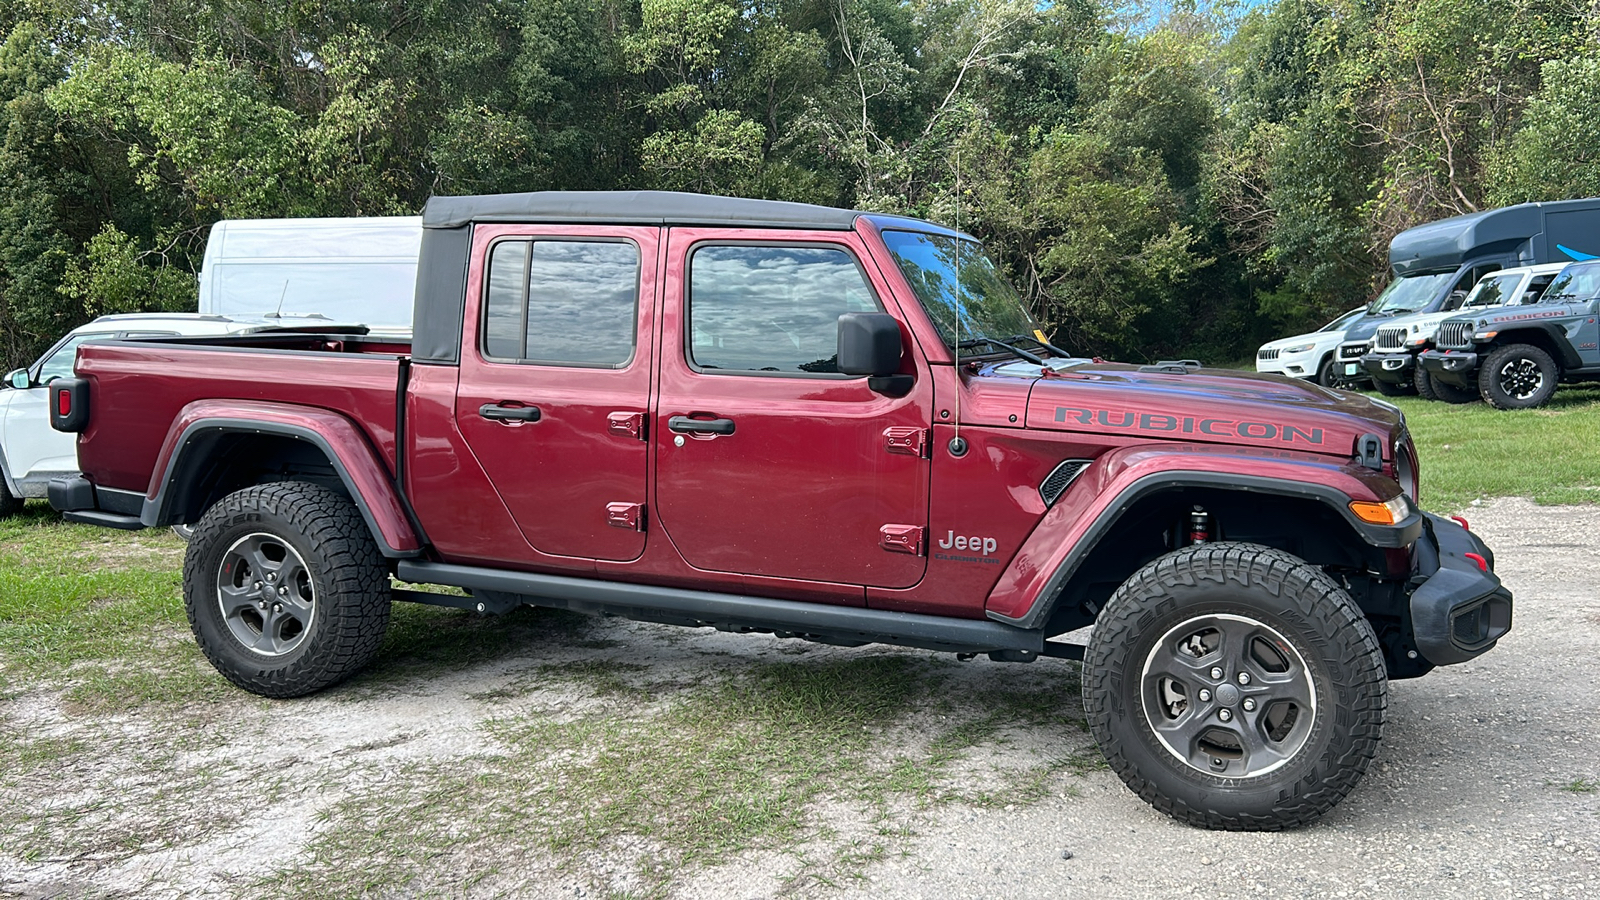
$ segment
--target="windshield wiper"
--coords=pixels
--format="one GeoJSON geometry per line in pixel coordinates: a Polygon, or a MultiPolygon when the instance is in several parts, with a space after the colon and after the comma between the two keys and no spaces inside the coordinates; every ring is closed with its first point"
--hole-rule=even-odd
{"type": "Polygon", "coordinates": [[[1003,339],[1009,342],[1024,341],[1022,340],[1030,341],[1051,352],[1051,353],[1064,359],[1071,359],[1072,355],[1046,341],[1040,339],[1034,335],[1022,334],[1018,334],[1003,339]]]}
{"type": "Polygon", "coordinates": [[[1024,360],[1042,366],[1046,364],[1041,357],[1001,340],[986,337],[957,342],[954,346],[958,349],[968,349],[985,345],[997,347],[1009,352],[1024,360]]]}

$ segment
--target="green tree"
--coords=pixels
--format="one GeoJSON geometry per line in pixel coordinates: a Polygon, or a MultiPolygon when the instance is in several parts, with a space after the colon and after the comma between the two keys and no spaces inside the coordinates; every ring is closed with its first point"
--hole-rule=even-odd
{"type": "Polygon", "coordinates": [[[1493,203],[1503,204],[1600,196],[1600,51],[1583,56],[1548,61],[1542,66],[1542,88],[1529,102],[1520,126],[1491,169],[1497,176],[1491,179],[1490,196],[1493,203]]]}

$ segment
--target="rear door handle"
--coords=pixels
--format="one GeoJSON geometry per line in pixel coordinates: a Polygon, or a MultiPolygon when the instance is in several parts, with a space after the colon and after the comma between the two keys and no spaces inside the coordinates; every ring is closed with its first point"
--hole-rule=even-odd
{"type": "Polygon", "coordinates": [[[696,419],[685,416],[674,416],[669,418],[668,425],[669,429],[676,433],[730,435],[735,432],[735,424],[733,420],[724,418],[710,419],[696,419]]]}
{"type": "Polygon", "coordinates": [[[539,408],[534,406],[514,407],[501,406],[496,404],[484,404],[479,411],[481,417],[492,420],[537,422],[541,417],[541,412],[539,408]]]}

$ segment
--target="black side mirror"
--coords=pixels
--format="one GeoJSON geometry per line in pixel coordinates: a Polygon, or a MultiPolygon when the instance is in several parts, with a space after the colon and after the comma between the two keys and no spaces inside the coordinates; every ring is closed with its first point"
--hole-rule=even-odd
{"type": "Polygon", "coordinates": [[[914,379],[909,375],[897,374],[903,350],[899,324],[892,316],[882,313],[845,313],[838,318],[837,371],[848,375],[867,376],[870,390],[892,397],[904,396],[913,387],[914,379]]]}
{"type": "Polygon", "coordinates": [[[898,323],[893,317],[883,313],[845,313],[838,320],[837,367],[841,373],[850,375],[885,376],[893,374],[898,370],[902,351],[901,335],[898,323]]]}

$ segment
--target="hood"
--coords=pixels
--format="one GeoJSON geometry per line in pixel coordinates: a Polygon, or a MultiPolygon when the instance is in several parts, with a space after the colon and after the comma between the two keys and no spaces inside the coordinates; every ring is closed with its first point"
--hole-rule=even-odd
{"type": "Polygon", "coordinates": [[[1519,306],[1503,306],[1465,313],[1458,312],[1450,316],[1452,320],[1473,322],[1479,328],[1545,320],[1592,315],[1596,306],[1600,306],[1595,300],[1576,300],[1556,303],[1543,303],[1519,306]]]}
{"type": "Polygon", "coordinates": [[[1332,332],[1312,332],[1273,340],[1262,345],[1260,349],[1281,349],[1291,346],[1308,343],[1313,344],[1338,341],[1343,332],[1339,331],[1332,332]]]}
{"type": "Polygon", "coordinates": [[[1355,393],[1327,389],[1305,381],[1282,376],[1221,369],[1137,366],[1094,362],[1041,373],[1029,394],[1026,423],[1031,428],[1101,434],[1125,434],[1156,440],[1244,445],[1351,457],[1361,436],[1374,433],[1383,439],[1387,460],[1404,430],[1404,416],[1393,405],[1355,393]]]}
{"type": "MultiPolygon", "coordinates": [[[[1401,346],[1416,346],[1422,341],[1432,339],[1439,324],[1444,321],[1460,314],[1458,310],[1446,312],[1415,314],[1397,317],[1387,322],[1380,323],[1374,331],[1375,338],[1378,331],[1393,328],[1403,329],[1404,333],[1401,346]]],[[[1373,348],[1379,352],[1393,352],[1395,345],[1379,341],[1373,348]]]]}
{"type": "Polygon", "coordinates": [[[1368,340],[1372,338],[1378,328],[1398,320],[1402,316],[1370,315],[1364,315],[1352,321],[1346,331],[1344,337],[1345,342],[1368,340]]]}

